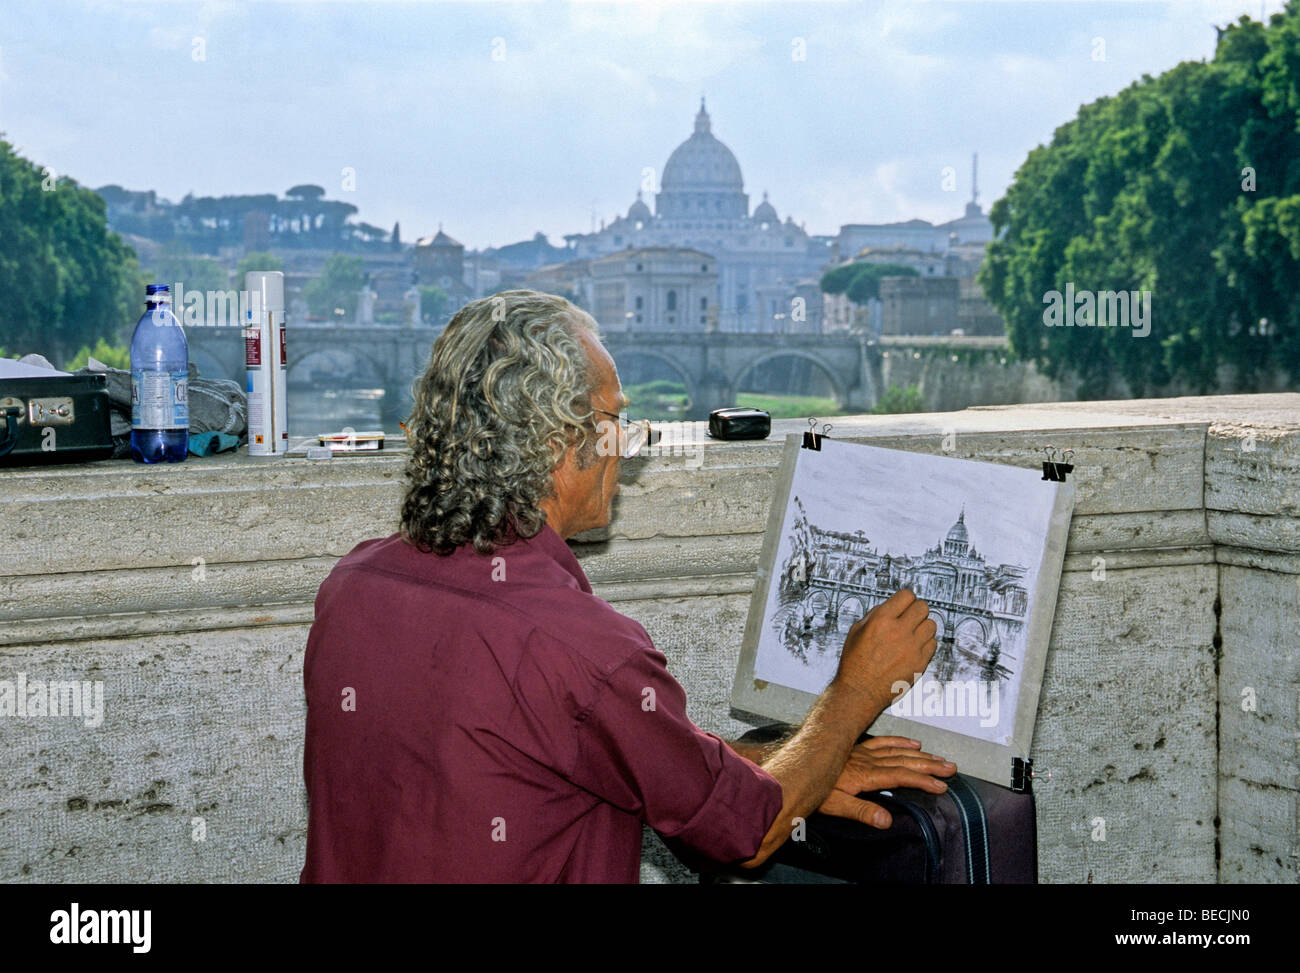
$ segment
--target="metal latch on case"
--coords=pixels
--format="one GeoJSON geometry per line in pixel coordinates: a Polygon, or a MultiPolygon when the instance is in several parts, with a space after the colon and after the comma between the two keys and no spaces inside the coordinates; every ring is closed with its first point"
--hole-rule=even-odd
{"type": "Polygon", "coordinates": [[[71,397],[30,398],[27,409],[28,419],[33,426],[60,426],[73,424],[75,417],[73,401],[71,397]]]}

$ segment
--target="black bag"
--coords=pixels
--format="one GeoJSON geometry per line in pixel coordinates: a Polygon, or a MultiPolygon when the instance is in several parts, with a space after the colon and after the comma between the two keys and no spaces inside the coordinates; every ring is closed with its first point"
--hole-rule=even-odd
{"type": "MultiPolygon", "coordinates": [[[[885,807],[893,817],[890,828],[882,830],[848,819],[814,813],[807,818],[803,840],[789,840],[758,869],[701,870],[701,882],[755,881],[772,884],[803,883],[908,884],[1037,884],[1036,809],[1027,773],[1022,792],[958,774],[946,779],[949,789],[940,795],[908,787],[861,795],[885,807]]],[[[761,728],[742,737],[745,742],[761,743],[780,738],[773,728],[761,728]]]]}
{"type": "Polygon", "coordinates": [[[79,373],[70,375],[26,376],[0,379],[0,467],[67,462],[83,462],[105,458],[113,454],[114,446],[110,431],[110,406],[105,375],[79,373]]]}

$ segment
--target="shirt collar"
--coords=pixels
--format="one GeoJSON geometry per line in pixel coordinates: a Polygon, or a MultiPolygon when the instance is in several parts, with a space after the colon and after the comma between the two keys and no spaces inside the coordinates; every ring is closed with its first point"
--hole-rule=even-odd
{"type": "Polygon", "coordinates": [[[550,524],[546,524],[539,533],[528,539],[521,539],[518,543],[523,543],[535,548],[550,557],[576,580],[580,589],[586,593],[591,594],[593,589],[578,560],[569,546],[558,534],[550,524]]]}

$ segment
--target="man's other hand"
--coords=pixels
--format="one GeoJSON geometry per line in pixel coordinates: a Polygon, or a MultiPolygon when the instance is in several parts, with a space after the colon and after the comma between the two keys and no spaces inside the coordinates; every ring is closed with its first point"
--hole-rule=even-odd
{"type": "Polygon", "coordinates": [[[910,787],[940,794],[947,790],[947,784],[936,778],[953,776],[957,769],[954,763],[920,751],[920,742],[902,737],[875,737],[854,747],[832,791],[818,809],[821,813],[855,820],[884,830],[892,824],[891,814],[880,805],[857,797],[858,793],[900,787],[910,787]]]}

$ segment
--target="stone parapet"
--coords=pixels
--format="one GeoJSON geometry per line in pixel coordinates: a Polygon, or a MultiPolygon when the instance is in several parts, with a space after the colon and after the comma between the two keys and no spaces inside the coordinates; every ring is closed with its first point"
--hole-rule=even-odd
{"type": "MultiPolygon", "coordinates": [[[[149,468],[121,462],[0,470],[0,678],[100,680],[104,685],[104,721],[94,728],[70,718],[0,717],[7,786],[0,800],[0,881],[294,881],[302,862],[307,818],[302,782],[302,656],[316,588],[338,558],[362,540],[396,530],[405,453],[317,461],[220,456],[149,468]]],[[[1300,686],[1300,394],[979,407],[951,413],[835,418],[836,439],[1037,468],[1045,444],[1072,449],[1078,487],[1034,741],[1041,880],[1073,882],[1298,881],[1297,756],[1300,686]]],[[[646,626],[688,692],[692,719],[725,737],[747,728],[729,714],[728,702],[779,455],[779,442],[729,443],[692,439],[681,454],[628,462],[613,524],[572,541],[597,593],[646,626]]],[[[657,841],[647,838],[646,881],[689,879],[657,841]]],[[[776,422],[775,435],[803,430],[802,422],[776,422]]]]}

